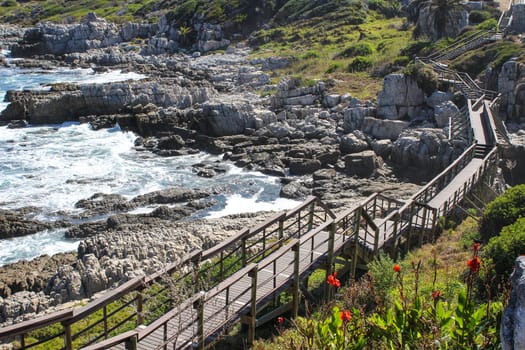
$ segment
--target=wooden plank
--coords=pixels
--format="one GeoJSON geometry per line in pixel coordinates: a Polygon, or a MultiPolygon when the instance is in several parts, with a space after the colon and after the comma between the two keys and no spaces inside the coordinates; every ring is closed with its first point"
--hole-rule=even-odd
{"type": "Polygon", "coordinates": [[[464,183],[468,181],[472,175],[482,167],[483,163],[482,159],[473,158],[456,176],[453,181],[452,181],[430,201],[429,200],[428,206],[435,209],[439,209],[452,195],[464,185],[464,183]]]}

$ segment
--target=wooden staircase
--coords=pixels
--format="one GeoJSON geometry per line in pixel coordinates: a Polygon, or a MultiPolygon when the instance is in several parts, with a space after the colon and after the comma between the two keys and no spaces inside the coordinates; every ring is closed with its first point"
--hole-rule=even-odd
{"type": "Polygon", "coordinates": [[[471,50],[479,47],[489,42],[499,40],[502,38],[502,34],[498,32],[494,31],[479,31],[458,41],[455,43],[441,50],[437,51],[429,56],[427,57],[430,59],[437,62],[451,60],[458,57],[463,54],[471,50]]]}

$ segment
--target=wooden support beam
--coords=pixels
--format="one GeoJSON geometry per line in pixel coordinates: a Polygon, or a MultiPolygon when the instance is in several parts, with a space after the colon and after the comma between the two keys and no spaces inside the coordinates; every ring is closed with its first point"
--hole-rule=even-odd
{"type": "Polygon", "coordinates": [[[256,324],[257,306],[257,284],[258,268],[257,264],[248,274],[251,279],[251,297],[250,312],[248,320],[249,322],[248,327],[248,345],[252,345],[255,339],[256,324]]]}
{"type": "Polygon", "coordinates": [[[294,245],[293,249],[294,255],[294,266],[293,279],[292,300],[293,304],[292,305],[292,317],[297,319],[299,309],[300,289],[300,285],[299,281],[300,275],[300,244],[299,242],[294,245]]]}

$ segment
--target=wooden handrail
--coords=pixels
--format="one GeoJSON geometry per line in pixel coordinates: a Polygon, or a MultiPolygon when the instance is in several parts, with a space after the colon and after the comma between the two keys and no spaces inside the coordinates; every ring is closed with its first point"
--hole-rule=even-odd
{"type": "Polygon", "coordinates": [[[96,299],[85,306],[79,309],[74,309],[73,316],[69,319],[65,321],[70,324],[84,318],[88,315],[97,311],[102,308],[108,304],[117,300],[122,296],[132,291],[136,290],[139,286],[143,286],[144,282],[144,276],[140,276],[132,279],[120,286],[111,291],[110,293],[106,293],[101,297],[96,299]]]}
{"type": "Polygon", "coordinates": [[[66,310],[58,311],[51,314],[5,327],[0,328],[0,338],[9,338],[14,337],[18,335],[24,334],[36,329],[44,327],[59,322],[69,319],[73,316],[73,309],[68,309],[66,310]]]}
{"type": "Polygon", "coordinates": [[[286,214],[287,219],[288,218],[291,217],[307,207],[318,200],[317,197],[313,196],[309,196],[305,201],[294,208],[290,209],[286,214]]]}
{"type": "Polygon", "coordinates": [[[206,260],[215,256],[219,253],[240,242],[241,238],[250,236],[250,229],[244,229],[234,236],[231,237],[218,244],[203,252],[202,256],[202,260],[206,260]]]}
{"type": "Polygon", "coordinates": [[[139,332],[136,330],[131,330],[118,335],[100,342],[86,347],[82,347],[81,350],[105,350],[120,344],[134,337],[138,337],[139,332]]]}

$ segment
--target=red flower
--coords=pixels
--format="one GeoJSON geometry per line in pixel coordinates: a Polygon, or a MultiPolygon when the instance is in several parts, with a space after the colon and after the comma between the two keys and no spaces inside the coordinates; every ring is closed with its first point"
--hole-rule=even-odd
{"type": "Polygon", "coordinates": [[[402,272],[401,271],[401,268],[399,264],[397,264],[393,266],[393,270],[398,273],[402,272]]]}
{"type": "Polygon", "coordinates": [[[340,281],[336,278],[337,274],[337,272],[332,273],[334,274],[328,276],[327,281],[327,283],[337,288],[339,288],[341,285],[340,281]]]}
{"type": "Polygon", "coordinates": [[[284,318],[282,317],[278,317],[277,320],[278,325],[282,325],[284,322],[284,318]]]}
{"type": "Polygon", "coordinates": [[[436,300],[442,296],[442,292],[438,290],[434,291],[432,293],[432,297],[435,301],[436,300]]]}
{"type": "Polygon", "coordinates": [[[352,319],[352,316],[350,311],[349,310],[345,310],[340,312],[340,317],[343,322],[346,323],[352,319]]]}
{"type": "Polygon", "coordinates": [[[473,256],[473,258],[467,260],[467,264],[470,269],[472,273],[474,273],[478,272],[479,269],[481,264],[481,260],[476,256],[473,256]]]}

